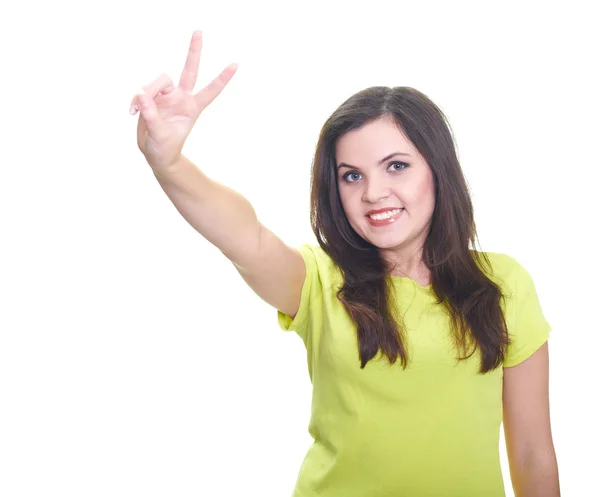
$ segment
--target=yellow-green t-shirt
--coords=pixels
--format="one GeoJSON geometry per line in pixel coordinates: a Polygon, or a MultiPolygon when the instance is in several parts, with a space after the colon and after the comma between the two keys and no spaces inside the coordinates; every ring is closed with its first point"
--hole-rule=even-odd
{"type": "MultiPolygon", "coordinates": [[[[278,310],[278,323],[283,330],[296,332],[305,343],[309,373],[313,386],[309,432],[314,440],[301,466],[292,497],[505,497],[499,454],[499,440],[502,417],[502,367],[484,375],[478,373],[481,358],[479,350],[467,360],[457,361],[450,333],[450,322],[443,305],[437,305],[431,286],[423,287],[409,278],[393,277],[400,314],[404,321],[409,357],[408,368],[403,370],[399,360],[393,366],[378,354],[361,370],[355,325],[335,295],[343,280],[340,271],[318,245],[303,244],[298,246],[306,265],[306,278],[302,289],[300,306],[294,320],[278,310]]],[[[503,367],[515,366],[529,357],[548,339],[551,327],[544,317],[531,276],[514,258],[504,254],[487,252],[494,272],[489,275],[506,293],[505,317],[512,341],[503,367]]]]}

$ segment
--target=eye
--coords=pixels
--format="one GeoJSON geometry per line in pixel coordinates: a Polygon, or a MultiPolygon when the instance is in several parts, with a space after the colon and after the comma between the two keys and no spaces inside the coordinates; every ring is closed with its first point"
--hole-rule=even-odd
{"type": "Polygon", "coordinates": [[[353,182],[357,180],[357,178],[355,178],[349,179],[352,177],[357,175],[360,176],[360,173],[353,171],[347,173],[342,176],[342,179],[347,182],[353,182]]]}
{"type": "MultiPolygon", "coordinates": [[[[361,174],[356,171],[350,171],[342,176],[343,181],[350,183],[350,182],[354,182],[360,179],[361,174]]],[[[389,164],[388,171],[391,167],[393,172],[400,172],[409,166],[406,162],[394,161],[389,164]]]]}
{"type": "Polygon", "coordinates": [[[409,166],[408,165],[408,164],[404,162],[396,161],[390,163],[390,167],[395,166],[400,166],[397,168],[392,169],[395,171],[401,171],[409,166]]]}

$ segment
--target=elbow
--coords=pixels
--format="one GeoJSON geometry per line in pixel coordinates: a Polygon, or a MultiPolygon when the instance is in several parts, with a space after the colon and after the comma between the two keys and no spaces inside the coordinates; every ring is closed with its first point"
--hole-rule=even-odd
{"type": "Polygon", "coordinates": [[[533,452],[517,460],[511,460],[510,468],[511,478],[514,491],[515,497],[560,497],[559,474],[557,460],[553,449],[533,452]]]}

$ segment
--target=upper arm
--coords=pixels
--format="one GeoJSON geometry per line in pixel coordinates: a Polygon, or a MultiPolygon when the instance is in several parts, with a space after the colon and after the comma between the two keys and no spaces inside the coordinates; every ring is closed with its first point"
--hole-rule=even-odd
{"type": "Polygon", "coordinates": [[[508,330],[512,342],[507,350],[503,365],[508,368],[516,366],[528,358],[546,342],[550,335],[551,327],[544,314],[535,284],[529,272],[512,257],[513,274],[509,291],[507,322],[508,330]]]}
{"type": "Polygon", "coordinates": [[[527,359],[516,366],[504,368],[503,375],[503,423],[508,456],[510,462],[520,464],[532,458],[555,456],[551,432],[549,406],[549,365],[548,342],[546,342],[527,359]]]}
{"type": "Polygon", "coordinates": [[[242,264],[234,263],[235,267],[246,282],[260,298],[280,311],[293,318],[299,309],[302,290],[306,274],[305,262],[298,250],[285,244],[281,239],[261,224],[259,248],[256,255],[242,264]]]}

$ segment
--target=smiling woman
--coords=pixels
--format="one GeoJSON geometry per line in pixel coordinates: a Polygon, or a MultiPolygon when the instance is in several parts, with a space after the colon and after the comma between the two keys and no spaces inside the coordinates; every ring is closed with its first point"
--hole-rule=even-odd
{"type": "Polygon", "coordinates": [[[544,496],[558,496],[558,478],[547,416],[547,363],[544,346],[550,332],[529,273],[510,255],[475,250],[476,234],[472,202],[457,156],[450,128],[441,110],[424,94],[410,87],[370,87],[348,98],[326,122],[320,133],[313,164],[310,219],[318,244],[289,247],[259,222],[250,203],[238,193],[208,178],[181,153],[183,144],[200,113],[219,95],[236,70],[232,65],[198,94],[192,95],[197,73],[202,37],[194,36],[179,86],[162,76],[132,100],[132,113],[140,112],[137,142],[161,186],[186,220],[233,263],[250,287],[276,310],[280,328],[298,333],[305,345],[314,394],[309,431],[314,440],[299,471],[294,496],[317,497],[459,496],[464,497],[501,497],[505,495],[498,450],[499,432],[504,410],[516,489],[540,488],[540,478],[545,478],[544,496]],[[539,420],[543,421],[532,437],[530,427],[539,420]],[[504,368],[514,368],[503,382],[504,368]]]}
{"type": "MultiPolygon", "coordinates": [[[[504,367],[514,366],[542,350],[550,332],[528,272],[510,255],[474,250],[477,237],[471,198],[458,161],[450,128],[441,110],[421,92],[407,87],[371,87],[352,96],[333,113],[321,130],[312,171],[311,221],[319,246],[305,244],[298,247],[307,269],[297,314],[278,313],[280,328],[297,332],[306,345],[314,392],[310,432],[315,441],[304,460],[297,484],[297,495],[505,496],[498,449],[502,413],[532,412],[528,417],[511,415],[505,428],[516,489],[543,487],[546,495],[558,495],[558,477],[548,422],[541,427],[538,438],[523,437],[532,416],[542,420],[548,409],[546,383],[537,381],[528,398],[540,399],[534,407],[511,386],[528,382],[503,382],[504,367]],[[522,460],[535,460],[537,464],[523,467],[522,460]]],[[[547,365],[540,364],[530,378],[547,374],[547,365]]]]}
{"type": "Polygon", "coordinates": [[[399,275],[410,276],[427,273],[427,267],[414,258],[416,245],[422,244],[435,204],[433,173],[423,157],[392,118],[384,116],[348,132],[339,138],[336,147],[336,157],[339,162],[337,170],[352,169],[338,177],[339,194],[344,211],[352,228],[365,240],[380,248],[380,253],[395,261],[399,275]],[[358,174],[354,171],[359,168],[347,165],[350,161],[364,165],[358,174]],[[382,153],[391,148],[405,152],[393,152],[378,160],[382,153]],[[400,217],[404,218],[402,226],[392,223],[400,217]],[[381,213],[375,220],[370,215],[374,213],[381,213]],[[401,155],[403,162],[396,160],[401,155]],[[387,218],[389,222],[380,222],[387,218]],[[373,227],[388,229],[371,229],[373,227]]]}

